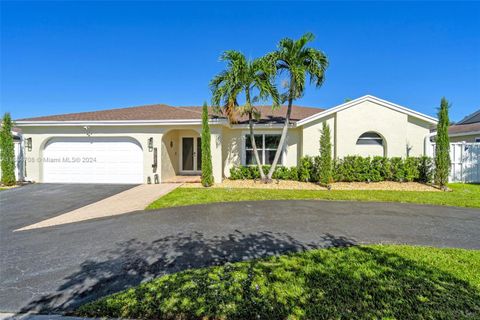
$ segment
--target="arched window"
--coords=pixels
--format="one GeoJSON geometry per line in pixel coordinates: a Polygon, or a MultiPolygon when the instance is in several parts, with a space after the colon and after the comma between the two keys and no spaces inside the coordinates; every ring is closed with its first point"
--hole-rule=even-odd
{"type": "Polygon", "coordinates": [[[383,138],[378,134],[374,132],[365,132],[367,133],[363,133],[358,139],[356,143],[358,145],[379,145],[383,146],[383,138]]]}

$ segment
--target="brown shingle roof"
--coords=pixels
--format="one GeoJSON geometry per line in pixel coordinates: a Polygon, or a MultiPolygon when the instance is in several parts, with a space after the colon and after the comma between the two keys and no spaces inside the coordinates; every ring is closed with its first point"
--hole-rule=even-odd
{"type": "MultiPolygon", "coordinates": [[[[284,122],[287,109],[287,106],[282,106],[278,108],[272,109],[272,106],[263,105],[265,106],[255,106],[260,111],[261,117],[259,120],[260,123],[282,123],[284,122]]],[[[324,111],[324,109],[310,107],[292,106],[291,121],[294,122],[301,120],[318,113],[324,111]]],[[[238,123],[248,123],[248,116],[237,115],[236,119],[238,123]]],[[[202,113],[201,112],[202,107],[181,107],[194,111],[202,113]]],[[[218,115],[211,110],[208,112],[212,115],[218,115]]]]}
{"type": "Polygon", "coordinates": [[[156,104],[154,105],[149,105],[133,107],[87,112],[65,114],[28,118],[20,119],[16,121],[103,121],[122,120],[126,121],[131,120],[171,120],[194,119],[201,119],[201,114],[186,109],[174,107],[162,104],[156,104]]]}
{"type": "MultiPolygon", "coordinates": [[[[174,120],[201,119],[201,113],[202,107],[197,106],[183,107],[175,107],[162,104],[142,106],[87,112],[64,114],[38,117],[19,119],[15,121],[109,121],[148,120],[174,120]]],[[[260,122],[265,123],[276,123],[283,122],[286,114],[286,105],[272,111],[271,106],[259,106],[258,108],[261,112],[261,117],[260,122]]],[[[307,107],[293,106],[292,110],[291,119],[294,122],[305,118],[322,111],[323,109],[307,107]]],[[[243,123],[247,121],[247,116],[237,118],[239,123],[243,123]]],[[[210,108],[210,112],[211,117],[224,117],[221,115],[215,114],[210,108]]]]}
{"type": "Polygon", "coordinates": [[[456,134],[472,132],[480,132],[480,122],[476,122],[478,123],[465,124],[455,125],[449,127],[449,133],[452,134],[456,134]]]}

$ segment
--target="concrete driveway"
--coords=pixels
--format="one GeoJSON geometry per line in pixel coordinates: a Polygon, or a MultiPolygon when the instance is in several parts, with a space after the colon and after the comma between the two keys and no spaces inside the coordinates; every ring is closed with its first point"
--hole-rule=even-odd
{"type": "MultiPolygon", "coordinates": [[[[403,243],[449,247],[480,248],[480,210],[458,208],[385,203],[306,201],[265,201],[203,205],[146,212],[142,211],[113,217],[19,232],[2,231],[2,254],[0,266],[0,311],[7,312],[65,312],[83,303],[107,294],[124,289],[156,276],[185,269],[219,264],[292,251],[331,246],[342,246],[360,243],[403,243]]],[[[2,220],[15,219],[12,211],[2,220]]]]}
{"type": "Polygon", "coordinates": [[[2,235],[6,232],[50,218],[85,206],[129,189],[135,187],[135,185],[114,185],[92,184],[32,184],[20,188],[16,188],[0,192],[0,231],[2,235]]]}

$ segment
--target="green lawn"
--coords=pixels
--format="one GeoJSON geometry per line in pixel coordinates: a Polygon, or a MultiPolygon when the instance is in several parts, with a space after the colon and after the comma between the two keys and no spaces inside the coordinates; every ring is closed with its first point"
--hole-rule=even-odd
{"type": "Polygon", "coordinates": [[[424,204],[442,205],[480,208],[480,184],[450,184],[449,187],[454,191],[450,192],[394,191],[346,191],[334,190],[330,191],[308,190],[282,190],[260,189],[238,189],[216,188],[178,188],[172,192],[158,199],[149,205],[146,209],[155,209],[171,207],[218,202],[224,202],[254,200],[277,200],[300,199],[346,200],[371,201],[396,202],[406,202],[424,204]]]}
{"type": "Polygon", "coordinates": [[[480,319],[480,250],[470,250],[388,245],[389,246],[373,245],[314,250],[293,254],[199,269],[193,269],[157,278],[138,286],[80,307],[76,314],[82,316],[148,319],[480,319]]]}

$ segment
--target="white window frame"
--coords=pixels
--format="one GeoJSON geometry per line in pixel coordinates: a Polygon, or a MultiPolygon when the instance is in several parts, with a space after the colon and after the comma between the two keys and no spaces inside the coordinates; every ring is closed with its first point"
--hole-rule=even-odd
{"type": "Polygon", "coordinates": [[[475,142],[478,143],[480,142],[480,135],[479,137],[475,137],[475,142]]]}
{"type": "MultiPolygon", "coordinates": [[[[262,135],[262,150],[257,147],[258,152],[261,150],[262,156],[262,165],[266,165],[265,162],[266,157],[265,156],[265,150],[275,150],[277,149],[266,148],[268,149],[263,148],[265,145],[265,135],[276,135],[281,136],[281,132],[276,132],[278,131],[272,132],[267,131],[263,131],[254,132],[254,135],[262,135]]],[[[242,131],[242,140],[241,161],[242,165],[246,166],[246,152],[247,150],[246,146],[246,141],[251,132],[248,131],[242,131]]],[[[288,141],[288,137],[287,135],[286,143],[279,160],[278,165],[284,165],[285,163],[288,141]]],[[[251,164],[248,166],[252,166],[255,164],[251,164]]],[[[254,149],[247,149],[252,150],[254,149]]]]}

